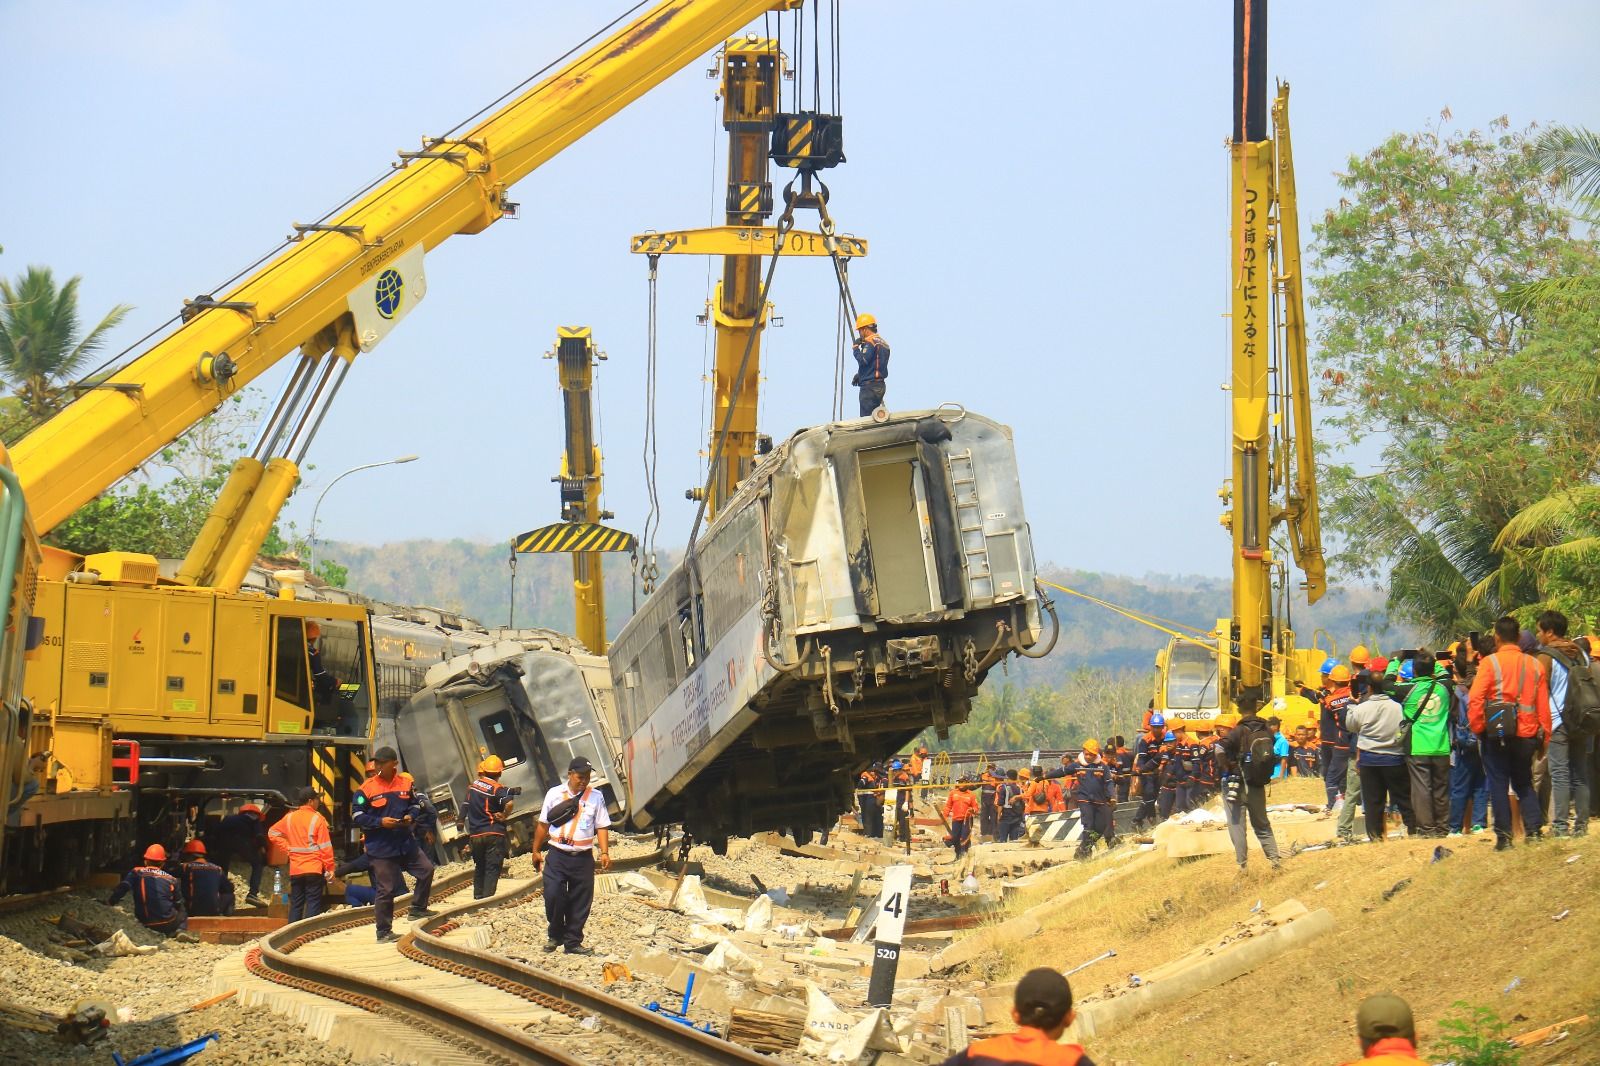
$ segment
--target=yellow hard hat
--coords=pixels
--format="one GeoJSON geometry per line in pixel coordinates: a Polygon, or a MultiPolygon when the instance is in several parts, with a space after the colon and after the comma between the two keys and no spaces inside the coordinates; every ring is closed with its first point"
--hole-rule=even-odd
{"type": "Polygon", "coordinates": [[[1089,738],[1084,741],[1082,747],[1083,751],[1089,753],[1099,753],[1099,742],[1093,738],[1089,738]]]}
{"type": "Polygon", "coordinates": [[[483,759],[477,766],[477,772],[481,774],[498,774],[504,772],[505,767],[502,759],[496,755],[490,755],[483,759]]]}
{"type": "Polygon", "coordinates": [[[1351,649],[1349,658],[1352,665],[1357,666],[1364,666],[1370,661],[1370,654],[1365,645],[1358,645],[1351,649]]]}
{"type": "Polygon", "coordinates": [[[877,320],[872,314],[863,312],[857,315],[855,322],[855,328],[859,330],[865,327],[871,327],[876,328],[877,324],[877,320]]]}
{"type": "Polygon", "coordinates": [[[1331,680],[1335,683],[1343,683],[1348,682],[1351,678],[1351,672],[1349,668],[1343,664],[1338,664],[1332,670],[1329,675],[1331,680]]]}

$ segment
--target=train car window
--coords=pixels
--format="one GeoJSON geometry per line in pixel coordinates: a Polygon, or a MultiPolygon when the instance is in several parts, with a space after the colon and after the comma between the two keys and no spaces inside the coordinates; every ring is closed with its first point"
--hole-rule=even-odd
{"type": "Polygon", "coordinates": [[[508,769],[520,763],[527,757],[515,730],[510,710],[502,710],[486,716],[480,720],[479,727],[489,752],[500,757],[508,769]]]}
{"type": "Polygon", "coordinates": [[[276,625],[274,656],[274,698],[304,709],[311,708],[310,674],[307,660],[305,634],[302,620],[295,617],[280,617],[276,625]]]}
{"type": "Polygon", "coordinates": [[[684,675],[693,670],[697,660],[695,649],[693,614],[688,604],[684,604],[679,607],[678,614],[678,629],[680,643],[683,651],[684,675]]]}

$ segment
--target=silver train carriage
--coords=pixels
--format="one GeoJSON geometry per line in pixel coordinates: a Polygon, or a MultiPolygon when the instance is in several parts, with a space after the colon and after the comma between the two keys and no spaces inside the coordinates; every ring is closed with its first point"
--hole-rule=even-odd
{"type": "Polygon", "coordinates": [[[499,755],[506,767],[501,784],[524,790],[514,801],[508,825],[513,852],[529,847],[545,790],[566,779],[567,766],[576,755],[587,757],[596,770],[590,784],[604,793],[614,819],[620,822],[625,814],[625,791],[616,784],[615,764],[620,745],[611,697],[611,677],[604,658],[589,653],[573,639],[550,630],[499,631],[493,641],[428,669],[424,685],[393,720],[397,746],[406,768],[439,812],[438,846],[447,854],[460,852],[466,843],[465,806],[478,762],[487,755],[499,755]]]}
{"type": "Polygon", "coordinates": [[[1033,647],[1042,630],[1032,551],[1009,428],[957,407],[804,429],[763,459],[698,543],[696,562],[675,569],[618,636],[609,653],[624,741],[623,760],[635,829],[679,821],[690,835],[720,849],[728,835],[778,828],[803,834],[828,825],[851,804],[851,774],[867,760],[891,753],[930,725],[941,734],[968,718],[971,698],[989,670],[1011,653],[1033,647]]]}

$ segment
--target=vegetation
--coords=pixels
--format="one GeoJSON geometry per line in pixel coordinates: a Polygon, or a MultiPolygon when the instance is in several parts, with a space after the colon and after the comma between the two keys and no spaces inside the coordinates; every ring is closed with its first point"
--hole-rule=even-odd
{"type": "Polygon", "coordinates": [[[1593,241],[1575,235],[1568,193],[1532,131],[1516,130],[1502,117],[1485,132],[1432,129],[1393,136],[1365,156],[1353,158],[1339,181],[1347,196],[1316,226],[1314,301],[1323,318],[1319,339],[1321,400],[1334,411],[1325,424],[1337,434],[1321,476],[1328,523],[1343,543],[1334,563],[1347,574],[1387,580],[1389,613],[1439,640],[1484,627],[1499,614],[1550,596],[1534,559],[1508,550],[1500,534],[1515,515],[1554,492],[1591,481],[1600,455],[1600,400],[1592,354],[1600,342],[1600,312],[1577,301],[1527,302],[1528,286],[1554,278],[1592,274],[1599,258],[1593,241]],[[1364,444],[1382,449],[1377,471],[1360,471],[1351,456],[1364,444]]]}
{"type": "Polygon", "coordinates": [[[128,305],[117,305],[86,333],[80,331],[78,292],[81,276],[75,276],[58,286],[49,267],[31,266],[15,282],[0,278],[0,374],[15,390],[18,403],[0,409],[0,433],[9,444],[64,406],[70,398],[70,384],[85,368],[90,358],[103,347],[106,335],[133,309],[128,305]]]}
{"type": "Polygon", "coordinates": [[[1439,1053],[1447,1055],[1454,1066],[1517,1066],[1522,1060],[1521,1055],[1510,1042],[1511,1027],[1489,1008],[1458,1001],[1452,1005],[1458,1014],[1440,1021],[1439,1027],[1443,1034],[1435,1041],[1439,1053]]]}

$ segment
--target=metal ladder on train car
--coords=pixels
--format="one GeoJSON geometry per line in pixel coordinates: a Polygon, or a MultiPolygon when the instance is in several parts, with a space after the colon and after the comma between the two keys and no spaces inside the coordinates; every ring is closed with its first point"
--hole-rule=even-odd
{"type": "Polygon", "coordinates": [[[968,586],[971,604],[992,599],[994,594],[987,540],[984,534],[982,508],[970,449],[964,452],[947,454],[945,461],[955,508],[962,554],[962,564],[968,586]]]}

